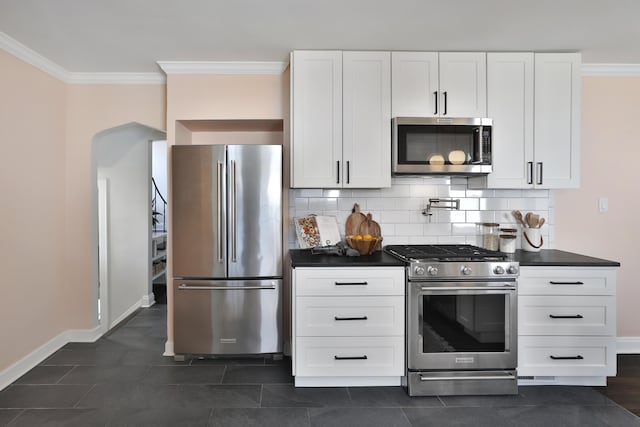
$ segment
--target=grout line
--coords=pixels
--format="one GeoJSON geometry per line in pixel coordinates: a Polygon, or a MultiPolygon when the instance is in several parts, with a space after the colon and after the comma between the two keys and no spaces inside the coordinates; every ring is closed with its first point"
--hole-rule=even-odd
{"type": "Polygon", "coordinates": [[[98,384],[93,384],[87,391],[84,395],[80,397],[76,403],[72,406],[72,409],[81,409],[77,407],[81,400],[85,398],[98,384]]]}
{"type": "Polygon", "coordinates": [[[23,408],[18,414],[14,417],[4,426],[9,427],[19,418],[19,417],[27,411],[27,408],[23,408]]]}
{"type": "Polygon", "coordinates": [[[66,377],[80,365],[74,365],[71,369],[64,374],[61,378],[60,377],[56,383],[53,384],[61,384],[61,381],[66,377]]]}

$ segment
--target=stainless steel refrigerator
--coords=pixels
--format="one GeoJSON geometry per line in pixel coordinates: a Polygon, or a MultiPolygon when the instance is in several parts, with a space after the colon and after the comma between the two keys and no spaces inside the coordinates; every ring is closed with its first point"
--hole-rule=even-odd
{"type": "Polygon", "coordinates": [[[174,320],[174,349],[176,354],[245,354],[280,353],[282,349],[282,147],[274,145],[188,145],[172,147],[172,208],[174,320]]]}

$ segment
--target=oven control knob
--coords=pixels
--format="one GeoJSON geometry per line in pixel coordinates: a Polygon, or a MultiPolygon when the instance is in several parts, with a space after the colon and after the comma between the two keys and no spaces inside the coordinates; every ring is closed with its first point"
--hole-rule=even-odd
{"type": "Polygon", "coordinates": [[[496,266],[493,271],[496,275],[500,275],[505,273],[505,271],[503,267],[501,266],[496,266]]]}
{"type": "Polygon", "coordinates": [[[421,266],[416,266],[414,269],[414,273],[417,275],[424,275],[425,271],[425,268],[421,266]]]}
{"type": "Polygon", "coordinates": [[[472,272],[471,268],[467,266],[466,266],[461,269],[463,275],[470,275],[472,272]]]}
{"type": "Polygon", "coordinates": [[[518,273],[518,267],[514,265],[510,265],[507,269],[507,273],[510,274],[514,274],[518,273]]]}
{"type": "Polygon", "coordinates": [[[429,266],[428,269],[428,274],[432,276],[436,276],[438,273],[438,268],[436,267],[429,266]]]}

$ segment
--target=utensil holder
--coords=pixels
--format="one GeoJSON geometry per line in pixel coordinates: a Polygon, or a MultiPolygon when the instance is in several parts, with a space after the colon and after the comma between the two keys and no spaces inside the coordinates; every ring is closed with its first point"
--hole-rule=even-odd
{"type": "Polygon", "coordinates": [[[530,252],[539,252],[543,244],[543,238],[540,231],[540,228],[523,228],[522,250],[530,252]]]}

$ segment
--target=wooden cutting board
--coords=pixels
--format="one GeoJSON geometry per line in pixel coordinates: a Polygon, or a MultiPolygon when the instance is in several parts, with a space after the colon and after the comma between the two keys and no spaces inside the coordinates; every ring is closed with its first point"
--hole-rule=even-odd
{"type": "MultiPolygon", "coordinates": [[[[364,235],[368,234],[375,237],[381,237],[381,231],[380,226],[377,222],[372,220],[372,214],[370,213],[366,215],[366,220],[361,223],[359,229],[358,234],[364,235]]],[[[381,250],[382,243],[379,241],[374,250],[377,251],[381,250]]]]}
{"type": "Polygon", "coordinates": [[[381,237],[381,230],[379,224],[375,221],[372,220],[372,213],[368,213],[365,220],[360,224],[357,235],[358,234],[364,235],[368,234],[375,237],[381,237]]]}
{"type": "Polygon", "coordinates": [[[359,230],[362,223],[366,222],[367,218],[364,214],[360,212],[359,204],[355,203],[352,212],[349,216],[346,221],[345,228],[346,236],[349,236],[359,234],[359,230]]]}

